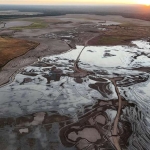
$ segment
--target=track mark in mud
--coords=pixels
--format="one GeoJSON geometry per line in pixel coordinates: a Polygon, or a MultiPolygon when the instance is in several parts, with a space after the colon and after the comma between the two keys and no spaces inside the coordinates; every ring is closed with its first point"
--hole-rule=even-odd
{"type": "Polygon", "coordinates": [[[113,142],[117,150],[121,150],[121,148],[119,142],[118,127],[119,120],[121,112],[122,106],[122,99],[119,91],[116,84],[116,81],[119,81],[114,79],[116,78],[111,79],[111,80],[115,87],[115,90],[117,94],[118,98],[118,104],[119,102],[118,107],[117,113],[115,118],[112,132],[112,136],[113,142]]]}

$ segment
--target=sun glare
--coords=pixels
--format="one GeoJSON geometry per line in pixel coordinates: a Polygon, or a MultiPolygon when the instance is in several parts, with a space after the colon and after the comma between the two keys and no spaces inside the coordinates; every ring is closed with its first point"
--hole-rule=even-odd
{"type": "Polygon", "coordinates": [[[136,1],[140,4],[143,4],[149,6],[150,6],[150,0],[138,0],[136,1]]]}

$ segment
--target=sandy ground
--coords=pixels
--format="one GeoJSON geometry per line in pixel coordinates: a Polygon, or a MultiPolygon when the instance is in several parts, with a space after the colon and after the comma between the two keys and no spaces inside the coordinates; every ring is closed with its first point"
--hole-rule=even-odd
{"type": "Polygon", "coordinates": [[[14,37],[16,38],[31,37],[39,36],[45,34],[53,32],[62,31],[62,29],[57,29],[53,28],[55,29],[25,29],[21,31],[14,33],[14,37]]]}
{"type": "Polygon", "coordinates": [[[13,35],[14,31],[12,30],[3,30],[1,31],[0,32],[0,36],[9,36],[13,35]]]}

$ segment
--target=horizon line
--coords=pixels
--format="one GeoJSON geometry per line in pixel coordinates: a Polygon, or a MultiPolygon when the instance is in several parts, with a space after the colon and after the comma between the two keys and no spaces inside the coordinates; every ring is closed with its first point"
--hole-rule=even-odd
{"type": "Polygon", "coordinates": [[[4,5],[17,6],[32,6],[30,5],[35,6],[121,6],[128,5],[126,6],[133,5],[139,5],[144,6],[144,4],[138,4],[134,3],[136,4],[0,4],[0,5],[4,5]]]}

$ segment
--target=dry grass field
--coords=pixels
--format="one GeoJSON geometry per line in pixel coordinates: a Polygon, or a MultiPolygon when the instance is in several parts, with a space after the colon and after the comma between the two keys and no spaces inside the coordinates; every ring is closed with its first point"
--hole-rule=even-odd
{"type": "Polygon", "coordinates": [[[130,44],[131,41],[144,38],[150,37],[150,27],[144,26],[139,26],[128,24],[130,25],[125,25],[109,26],[105,26],[106,30],[98,36],[93,39],[89,42],[89,45],[126,45],[130,44]]]}
{"type": "Polygon", "coordinates": [[[35,48],[36,46],[37,48],[38,43],[24,40],[11,38],[7,37],[0,37],[0,68],[2,67],[8,62],[14,58],[18,57],[19,56],[24,54],[30,50],[35,48]]]}

